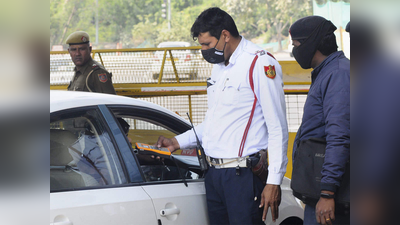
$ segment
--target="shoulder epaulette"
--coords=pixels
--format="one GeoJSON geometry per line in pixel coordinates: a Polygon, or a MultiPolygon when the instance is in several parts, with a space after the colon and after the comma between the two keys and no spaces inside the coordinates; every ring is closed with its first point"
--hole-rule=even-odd
{"type": "Polygon", "coordinates": [[[265,50],[258,50],[254,53],[257,54],[259,54],[261,56],[265,54],[266,53],[265,50]]]}
{"type": "Polygon", "coordinates": [[[106,69],[101,66],[96,64],[94,64],[93,63],[92,68],[93,71],[101,69],[99,70],[103,70],[107,72],[108,71],[104,70],[106,69]]]}
{"type": "Polygon", "coordinates": [[[274,56],[270,53],[264,50],[259,50],[254,53],[256,54],[260,54],[258,55],[262,56],[266,54],[275,59],[276,60],[274,56]]]}

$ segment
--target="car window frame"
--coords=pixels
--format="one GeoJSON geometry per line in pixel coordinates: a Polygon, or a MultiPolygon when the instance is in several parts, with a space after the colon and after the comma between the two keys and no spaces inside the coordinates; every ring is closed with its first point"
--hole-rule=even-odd
{"type": "MultiPolygon", "coordinates": [[[[50,193],[77,191],[87,190],[102,189],[115,188],[127,186],[131,186],[130,178],[129,178],[125,162],[124,161],[119,148],[114,137],[113,133],[110,128],[104,117],[103,113],[97,105],[95,106],[88,106],[80,107],[65,109],[53,112],[50,113],[50,123],[60,120],[60,116],[84,111],[95,110],[98,114],[101,121],[109,136],[119,160],[119,162],[126,180],[127,182],[124,184],[116,184],[99,186],[83,187],[69,189],[51,190],[50,188],[50,193]]],[[[141,171],[139,167],[139,171],[141,171]]]]}
{"type": "Polygon", "coordinates": [[[114,115],[119,115],[114,113],[114,108],[116,108],[128,111],[133,109],[137,112],[140,113],[136,116],[147,119],[153,123],[160,126],[166,128],[172,129],[171,131],[177,134],[177,135],[186,132],[186,131],[191,129],[191,126],[171,115],[156,109],[151,108],[142,106],[126,105],[118,104],[114,105],[107,105],[107,107],[112,111],[114,115]],[[162,120],[166,122],[167,123],[162,123],[160,119],[165,118],[170,120],[162,120]],[[178,123],[171,122],[169,121],[173,120],[178,123]],[[158,113],[157,116],[153,114],[158,113]],[[162,117],[158,116],[162,114],[162,117]]]}
{"type": "Polygon", "coordinates": [[[131,146],[130,146],[121,126],[115,117],[114,113],[105,105],[98,105],[99,108],[103,115],[109,129],[114,139],[118,146],[119,152],[121,155],[122,159],[121,163],[123,163],[127,177],[128,184],[140,184],[145,182],[144,174],[136,157],[132,154],[132,150],[131,146]],[[136,181],[131,178],[136,176],[135,172],[128,169],[128,163],[131,164],[131,162],[134,162],[138,172],[140,173],[141,180],[136,181]],[[111,127],[118,128],[119,129],[111,129],[111,127]]]}
{"type": "MultiPolygon", "coordinates": [[[[190,125],[169,114],[156,109],[141,106],[127,105],[118,104],[116,105],[107,105],[108,109],[113,113],[115,121],[117,116],[121,114],[124,115],[128,114],[132,114],[132,110],[135,110],[136,114],[134,115],[145,121],[147,120],[152,123],[165,128],[178,135],[187,131],[191,129],[190,125]],[[119,110],[119,112],[115,112],[114,110],[119,110]],[[128,112],[125,114],[122,112],[124,111],[128,112]]],[[[172,183],[181,183],[185,179],[181,178],[176,180],[151,181],[151,182],[144,180],[143,185],[165,184],[172,183]]],[[[203,182],[205,178],[201,177],[194,180],[186,180],[186,182],[203,182]]],[[[131,146],[131,151],[133,155],[137,161],[138,164],[139,162],[131,146]]],[[[141,167],[139,167],[144,178],[144,175],[141,167]]],[[[179,162],[173,162],[176,163],[182,164],[179,162]]],[[[126,139],[127,143],[129,141],[126,139]]]]}

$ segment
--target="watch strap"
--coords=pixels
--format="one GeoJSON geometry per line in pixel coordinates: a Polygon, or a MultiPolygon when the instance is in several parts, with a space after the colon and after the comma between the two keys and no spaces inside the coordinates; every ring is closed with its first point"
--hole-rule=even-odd
{"type": "Polygon", "coordinates": [[[320,197],[325,198],[331,199],[336,197],[334,196],[336,195],[332,194],[334,195],[326,193],[322,193],[321,192],[320,197]]]}

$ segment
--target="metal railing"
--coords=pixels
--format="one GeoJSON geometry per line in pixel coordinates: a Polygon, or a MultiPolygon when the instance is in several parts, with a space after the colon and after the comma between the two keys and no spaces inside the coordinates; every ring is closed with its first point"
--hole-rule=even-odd
{"type": "MultiPolygon", "coordinates": [[[[200,47],[168,47],[164,48],[148,48],[126,49],[92,50],[92,58],[102,63],[107,70],[113,74],[113,83],[145,83],[150,84],[173,83],[191,83],[205,80],[209,75],[213,66],[206,62],[201,55],[200,47]]],[[[74,65],[70,58],[68,51],[52,51],[50,54],[50,76],[51,85],[64,85],[72,79],[74,65]]]]}
{"type": "MultiPolygon", "coordinates": [[[[204,82],[211,75],[212,65],[204,60],[201,54],[200,46],[192,47],[177,47],[155,48],[120,49],[92,50],[92,58],[102,63],[107,70],[113,74],[113,84],[151,84],[158,85],[174,83],[176,84],[204,82]]],[[[67,51],[50,51],[50,84],[53,86],[62,86],[68,84],[72,78],[74,65],[67,51]]],[[[310,70],[304,70],[294,61],[279,61],[283,71],[283,76],[297,76],[299,75],[306,76],[310,74],[310,70]]]]}
{"type": "MultiPolygon", "coordinates": [[[[162,106],[176,113],[186,120],[186,112],[189,112],[193,122],[195,125],[199,124],[204,121],[207,108],[207,95],[190,95],[168,96],[139,97],[139,99],[148,101],[162,106]]],[[[286,106],[286,115],[288,124],[289,132],[297,132],[302,119],[305,100],[306,100],[307,96],[306,94],[285,94],[286,106]]]]}
{"type": "MultiPolygon", "coordinates": [[[[129,96],[149,101],[162,106],[187,119],[185,115],[188,111],[195,126],[204,120],[207,108],[206,79],[211,76],[212,64],[206,62],[201,55],[200,46],[194,47],[149,48],[127,49],[93,50],[92,58],[102,63],[107,70],[113,74],[113,84],[118,95],[129,96]]],[[[288,155],[289,161],[286,176],[291,177],[292,164],[291,159],[293,142],[303,115],[303,109],[309,88],[310,82],[284,82],[287,118],[289,130],[289,138],[288,155]]],[[[52,51],[50,55],[50,90],[66,90],[69,83],[73,76],[74,65],[67,51],[52,51]]],[[[306,77],[310,75],[310,70],[304,70],[294,61],[278,61],[282,67],[283,77],[292,77],[294,81],[301,76],[306,77]]],[[[138,124],[131,124],[132,128],[138,124]]],[[[133,120],[128,123],[135,123],[133,120]]]]}
{"type": "MultiPolygon", "coordinates": [[[[92,50],[92,58],[102,63],[107,70],[113,74],[113,83],[118,95],[134,97],[147,100],[163,106],[181,115],[185,118],[184,114],[188,111],[196,125],[203,121],[207,107],[206,86],[206,79],[211,75],[212,65],[204,60],[200,51],[200,46],[194,47],[139,48],[135,49],[122,49],[92,50]]],[[[296,131],[302,117],[304,101],[308,92],[309,82],[285,82],[285,90],[287,109],[287,116],[290,131],[296,131]]],[[[68,84],[72,78],[74,65],[67,51],[52,51],[50,54],[50,89],[57,90],[66,90],[68,84]]],[[[283,72],[284,76],[295,76],[303,74],[309,74],[309,70],[304,70],[294,61],[279,61],[283,72]]]]}

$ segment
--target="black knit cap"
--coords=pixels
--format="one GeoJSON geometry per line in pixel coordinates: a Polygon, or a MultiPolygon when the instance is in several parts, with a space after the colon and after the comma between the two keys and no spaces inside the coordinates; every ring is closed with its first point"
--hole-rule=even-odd
{"type": "MultiPolygon", "coordinates": [[[[328,21],[324,18],[319,16],[309,16],[298,20],[294,23],[292,25],[289,30],[290,33],[293,40],[303,40],[310,36],[315,29],[325,21],[328,21]]],[[[337,28],[332,24],[333,25],[327,34],[334,32],[337,28]]]]}

